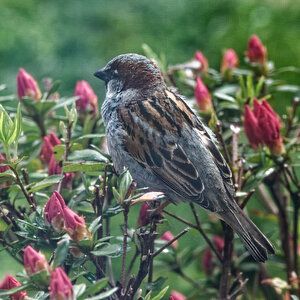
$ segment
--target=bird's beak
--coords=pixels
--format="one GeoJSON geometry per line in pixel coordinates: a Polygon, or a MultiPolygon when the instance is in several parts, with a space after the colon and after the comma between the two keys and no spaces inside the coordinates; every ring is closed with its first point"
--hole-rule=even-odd
{"type": "Polygon", "coordinates": [[[100,69],[94,73],[94,76],[100,78],[100,79],[106,81],[104,82],[108,81],[108,78],[107,73],[105,69],[106,68],[101,68],[103,69],[100,69]]]}

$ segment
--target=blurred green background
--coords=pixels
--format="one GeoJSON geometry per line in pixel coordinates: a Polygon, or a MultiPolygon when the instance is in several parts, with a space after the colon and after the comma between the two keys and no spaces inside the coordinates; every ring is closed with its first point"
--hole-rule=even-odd
{"type": "Polygon", "coordinates": [[[0,0],[0,83],[6,83],[11,92],[15,92],[15,78],[19,67],[23,67],[40,82],[43,77],[50,77],[64,80],[59,92],[65,95],[72,95],[76,81],[84,79],[90,82],[102,99],[104,95],[104,89],[92,75],[95,70],[104,65],[111,58],[121,53],[132,52],[142,53],[141,44],[147,42],[157,53],[165,53],[169,64],[182,62],[191,58],[197,49],[203,51],[212,67],[219,69],[223,49],[234,48],[238,54],[242,63],[249,36],[254,33],[258,34],[268,49],[269,58],[274,61],[277,67],[292,65],[300,67],[300,1],[292,1],[233,0],[225,1],[161,0],[138,0],[134,1],[112,0],[108,1],[100,0],[54,0],[50,1],[30,0],[0,0]]]}
{"type": "MultiPolygon", "coordinates": [[[[22,67],[37,79],[40,85],[44,77],[63,80],[59,91],[62,96],[69,96],[73,94],[76,81],[83,79],[89,81],[102,101],[104,97],[104,84],[92,76],[93,72],[105,65],[108,60],[121,53],[132,52],[143,53],[141,45],[146,42],[156,53],[165,53],[168,63],[173,64],[186,61],[192,58],[197,49],[201,50],[208,59],[211,67],[219,69],[223,49],[234,48],[239,56],[242,66],[248,39],[251,34],[257,34],[268,49],[269,58],[279,67],[292,65],[300,68],[300,1],[231,0],[227,1],[159,0],[138,0],[134,1],[114,0],[105,1],[101,0],[54,0],[50,1],[32,0],[0,0],[0,83],[7,84],[9,93],[16,93],[16,77],[19,67],[22,67]]],[[[14,264],[12,259],[0,253],[0,280],[7,271],[13,273],[22,270],[22,266],[14,264]]],[[[191,239],[185,236],[180,243],[183,247],[191,239]]],[[[189,289],[188,284],[180,282],[178,288],[189,289]]],[[[130,225],[135,226],[137,220],[132,220],[130,225]]],[[[299,81],[299,76],[294,76],[292,80],[299,81]]],[[[172,206],[171,211],[176,212],[177,208],[172,206]]],[[[198,243],[199,234],[193,242],[198,243]]],[[[173,280],[178,280],[177,276],[172,276],[173,280]]],[[[182,229],[177,226],[176,232],[182,229]]]]}

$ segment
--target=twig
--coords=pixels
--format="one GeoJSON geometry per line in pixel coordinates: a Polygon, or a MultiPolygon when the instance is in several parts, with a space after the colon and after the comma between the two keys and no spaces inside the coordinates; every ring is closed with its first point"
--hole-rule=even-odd
{"type": "Polygon", "coordinates": [[[127,245],[127,240],[128,234],[127,232],[128,220],[129,206],[125,204],[124,207],[123,214],[124,218],[123,233],[123,250],[122,265],[121,282],[122,286],[122,290],[125,289],[126,279],[126,263],[127,245]]]}
{"type": "Polygon", "coordinates": [[[231,264],[233,248],[233,231],[227,224],[222,221],[222,223],[224,234],[224,241],[223,256],[223,260],[220,285],[219,288],[219,299],[223,300],[228,299],[229,295],[228,296],[229,290],[229,286],[231,274],[231,264]]]}
{"type": "MultiPolygon", "coordinates": [[[[30,184],[29,177],[29,175],[27,169],[23,168],[21,170],[24,180],[25,184],[28,185],[30,184]]],[[[36,204],[37,205],[32,192],[31,194],[30,192],[29,197],[31,198],[32,204],[33,202],[36,208],[36,204]]]]}
{"type": "MultiPolygon", "coordinates": [[[[154,254],[153,256],[154,248],[154,239],[150,248],[150,255],[151,253],[150,259],[148,275],[148,282],[149,284],[152,283],[153,275],[153,266],[154,254]]],[[[156,231],[157,225],[156,220],[154,219],[151,224],[150,233],[151,234],[153,235],[156,231]]],[[[146,292],[146,294],[151,290],[147,289],[146,292]]]]}
{"type": "MultiPolygon", "coordinates": [[[[67,120],[67,135],[65,143],[65,150],[64,155],[63,162],[66,162],[68,160],[68,156],[71,148],[71,143],[70,145],[71,140],[72,128],[73,122],[69,122],[69,120],[67,120]]],[[[60,193],[62,189],[62,185],[63,181],[62,179],[59,183],[58,188],[58,192],[60,193]]],[[[63,175],[63,170],[62,173],[63,175]]]]}
{"type": "Polygon", "coordinates": [[[134,255],[130,262],[128,269],[126,273],[126,277],[128,277],[130,274],[134,265],[134,264],[140,253],[139,249],[138,248],[137,246],[136,249],[136,250],[134,255]]]}
{"type": "Polygon", "coordinates": [[[215,254],[219,261],[222,263],[222,257],[220,253],[217,250],[215,246],[210,240],[206,234],[203,230],[200,224],[200,222],[195,208],[193,203],[190,203],[190,206],[192,210],[197,226],[197,230],[199,231],[206,241],[209,246],[215,254]]]}
{"type": "Polygon", "coordinates": [[[18,174],[18,171],[14,168],[10,167],[10,168],[14,174],[16,178],[16,182],[19,186],[20,187],[32,210],[36,211],[36,205],[35,201],[31,198],[21,180],[18,174]]]}
{"type": "Polygon", "coordinates": [[[173,239],[168,242],[163,246],[155,252],[153,253],[152,257],[154,258],[159,254],[165,249],[169,246],[175,241],[181,237],[183,235],[187,233],[190,229],[188,226],[187,228],[186,228],[173,238],[173,239]]]}
{"type": "Polygon", "coordinates": [[[255,190],[253,189],[251,189],[247,194],[245,198],[241,204],[240,203],[240,208],[243,209],[244,209],[252,195],[254,194],[255,190]]]}

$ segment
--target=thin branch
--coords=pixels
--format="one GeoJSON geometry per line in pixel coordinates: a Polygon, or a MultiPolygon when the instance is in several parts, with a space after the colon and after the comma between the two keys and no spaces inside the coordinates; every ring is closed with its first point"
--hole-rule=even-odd
{"type": "Polygon", "coordinates": [[[122,290],[125,289],[126,279],[126,261],[127,247],[127,243],[128,231],[127,233],[128,227],[127,229],[128,223],[128,219],[129,207],[125,203],[123,213],[124,218],[123,233],[123,250],[122,265],[121,278],[122,290]]]}
{"type": "Polygon", "coordinates": [[[241,204],[240,203],[240,208],[243,209],[244,209],[252,195],[254,194],[255,190],[256,189],[251,189],[247,194],[245,198],[241,204]]]}
{"type": "Polygon", "coordinates": [[[218,129],[216,133],[217,138],[221,144],[224,151],[225,157],[225,158],[231,169],[232,172],[232,164],[228,150],[222,135],[222,124],[220,120],[218,120],[217,123],[217,129],[218,129]]]}
{"type": "Polygon", "coordinates": [[[222,221],[221,220],[222,224],[224,233],[224,241],[223,256],[223,260],[220,284],[219,289],[219,298],[222,299],[228,299],[229,287],[230,280],[231,274],[231,264],[233,249],[233,231],[227,224],[222,221]]]}
{"type": "Polygon", "coordinates": [[[200,224],[200,222],[195,208],[193,203],[190,203],[190,206],[192,210],[197,226],[197,229],[201,234],[206,241],[209,246],[215,254],[219,261],[222,263],[222,257],[220,253],[217,250],[215,246],[210,240],[202,228],[200,224]]]}
{"type": "Polygon", "coordinates": [[[159,254],[165,249],[169,246],[175,241],[188,232],[191,229],[188,227],[186,228],[173,238],[173,239],[168,242],[158,250],[157,251],[153,253],[152,257],[154,258],[159,254]]]}

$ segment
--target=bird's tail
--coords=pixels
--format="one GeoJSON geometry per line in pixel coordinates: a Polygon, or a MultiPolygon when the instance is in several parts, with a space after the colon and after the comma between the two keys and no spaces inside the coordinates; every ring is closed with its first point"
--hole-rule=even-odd
{"type": "Polygon", "coordinates": [[[235,211],[229,210],[222,212],[218,212],[218,214],[222,220],[223,220],[236,232],[251,255],[257,262],[265,262],[268,257],[268,253],[273,254],[276,252],[272,244],[250,219],[246,216],[242,210],[236,205],[235,211]]]}

